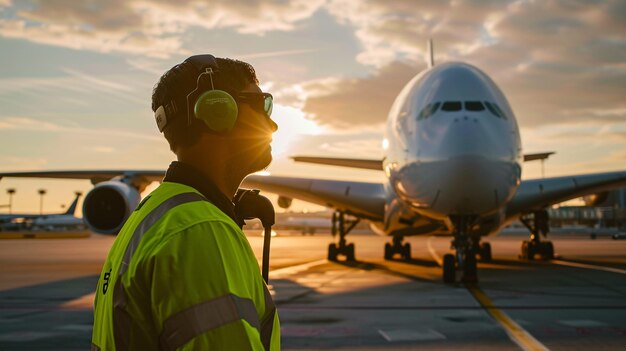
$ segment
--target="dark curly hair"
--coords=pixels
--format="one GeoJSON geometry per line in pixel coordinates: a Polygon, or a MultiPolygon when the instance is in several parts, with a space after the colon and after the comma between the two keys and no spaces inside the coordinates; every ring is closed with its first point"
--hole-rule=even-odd
{"type": "MultiPolygon", "coordinates": [[[[187,108],[186,95],[196,88],[197,77],[202,72],[193,64],[186,61],[173,67],[163,74],[153,89],[152,100],[152,110],[156,111],[160,105],[164,105],[173,101],[178,108],[174,116],[168,116],[168,124],[164,131],[164,135],[173,151],[180,147],[187,147],[195,144],[199,139],[202,132],[210,132],[203,122],[194,118],[190,126],[187,125],[187,108]]],[[[254,68],[249,64],[242,61],[224,58],[216,58],[219,71],[213,74],[213,82],[215,89],[219,89],[235,95],[251,83],[259,84],[254,68]]],[[[191,102],[189,108],[193,108],[193,102],[191,102]]]]}

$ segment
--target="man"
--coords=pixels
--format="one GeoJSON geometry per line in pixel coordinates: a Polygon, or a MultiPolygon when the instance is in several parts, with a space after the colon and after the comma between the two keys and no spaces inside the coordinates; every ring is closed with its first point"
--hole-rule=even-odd
{"type": "Polygon", "coordinates": [[[279,320],[272,299],[262,279],[257,261],[241,228],[243,221],[237,217],[231,200],[245,176],[268,166],[271,160],[270,138],[278,127],[271,119],[272,96],[261,92],[254,69],[248,63],[199,54],[189,58],[164,74],[153,90],[152,105],[159,130],[163,132],[178,160],[170,165],[162,184],[140,203],[123,227],[111,249],[102,271],[96,294],[92,350],[280,350],[279,320]]]}

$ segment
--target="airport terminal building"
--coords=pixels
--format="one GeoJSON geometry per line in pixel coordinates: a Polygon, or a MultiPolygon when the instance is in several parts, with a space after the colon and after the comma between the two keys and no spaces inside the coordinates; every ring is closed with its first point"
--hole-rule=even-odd
{"type": "Polygon", "coordinates": [[[564,206],[556,208],[552,208],[548,210],[552,227],[558,227],[576,225],[601,228],[615,228],[626,229],[626,188],[622,188],[617,190],[604,194],[591,206],[564,206]]]}

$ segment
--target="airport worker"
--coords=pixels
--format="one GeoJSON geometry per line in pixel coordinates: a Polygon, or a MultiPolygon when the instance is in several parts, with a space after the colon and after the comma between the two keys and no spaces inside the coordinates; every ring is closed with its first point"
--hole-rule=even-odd
{"type": "Polygon", "coordinates": [[[165,73],[153,89],[152,106],[157,124],[177,158],[169,167],[161,184],[139,204],[117,236],[103,267],[96,291],[92,350],[280,350],[279,321],[272,298],[262,278],[257,261],[241,228],[244,223],[236,214],[232,200],[244,176],[268,167],[271,160],[271,138],[278,126],[269,118],[272,111],[272,96],[260,90],[254,67],[244,62],[205,55],[196,55],[188,58],[165,73]]]}

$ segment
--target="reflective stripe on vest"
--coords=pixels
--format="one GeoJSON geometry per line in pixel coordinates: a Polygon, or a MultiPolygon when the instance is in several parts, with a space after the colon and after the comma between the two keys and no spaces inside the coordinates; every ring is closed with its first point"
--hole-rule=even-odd
{"type": "Polygon", "coordinates": [[[160,345],[163,350],[175,350],[188,342],[197,336],[211,330],[239,320],[246,320],[250,325],[259,330],[259,320],[256,309],[252,300],[238,297],[232,294],[228,294],[193,306],[174,315],[169,318],[164,322],[163,329],[160,339],[160,345]]]}
{"type": "MultiPolygon", "coordinates": [[[[265,284],[263,284],[264,294],[265,312],[263,318],[259,318],[252,300],[230,294],[198,304],[176,314],[167,319],[164,324],[160,340],[161,347],[174,350],[182,346],[196,336],[217,327],[242,319],[259,331],[264,350],[270,350],[271,339],[276,311],[276,308],[270,293],[265,284]]],[[[127,350],[129,347],[131,318],[125,310],[126,302],[126,294],[122,284],[122,277],[129,267],[133,256],[146,232],[166,213],[175,207],[186,203],[200,201],[208,201],[203,195],[193,192],[177,194],[160,204],[145,217],[135,229],[131,238],[125,250],[114,291],[113,302],[113,313],[115,342],[117,350],[127,350]]]]}

